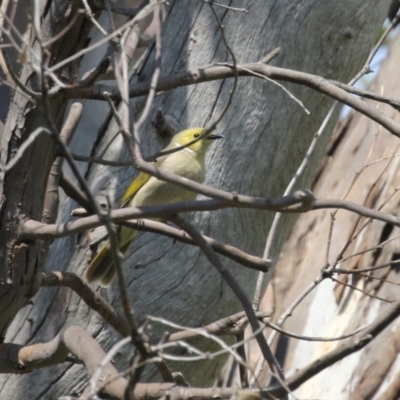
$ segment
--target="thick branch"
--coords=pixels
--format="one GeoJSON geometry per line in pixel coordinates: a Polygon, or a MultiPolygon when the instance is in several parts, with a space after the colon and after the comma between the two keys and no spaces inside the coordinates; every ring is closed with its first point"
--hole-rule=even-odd
{"type": "MultiPolygon", "coordinates": [[[[40,343],[28,346],[24,346],[8,343],[0,344],[0,373],[25,373],[40,368],[65,362],[69,352],[83,362],[90,377],[94,375],[106,354],[98,343],[83,329],[77,326],[68,327],[63,333],[56,336],[52,341],[45,343],[40,343]]],[[[245,391],[232,388],[215,388],[209,389],[180,387],[173,383],[156,383],[144,384],[138,383],[135,388],[134,399],[152,399],[159,398],[168,394],[171,399],[177,400],[200,397],[210,399],[217,397],[227,399],[234,395],[242,395],[249,393],[256,395],[260,391],[245,391]]],[[[122,400],[128,383],[126,379],[121,377],[117,370],[113,366],[111,362],[104,367],[100,383],[100,394],[113,398],[122,400]]]]}

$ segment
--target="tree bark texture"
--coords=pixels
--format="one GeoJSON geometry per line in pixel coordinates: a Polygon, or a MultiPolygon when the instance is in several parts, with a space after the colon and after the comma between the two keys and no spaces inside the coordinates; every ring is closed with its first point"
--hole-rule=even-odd
{"type": "MultiPolygon", "coordinates": [[[[0,305],[4,318],[0,327],[3,334],[12,320],[5,339],[17,343],[32,343],[51,340],[63,327],[78,324],[91,333],[107,350],[119,336],[74,294],[66,288],[42,288],[27,305],[32,286],[44,260],[46,270],[72,271],[82,275],[90,259],[89,243],[97,232],[54,241],[49,251],[43,242],[16,243],[16,221],[21,215],[41,220],[47,175],[53,159],[54,145],[46,135],[30,150],[15,170],[7,176],[2,189],[0,254],[2,270],[0,305]]],[[[276,47],[281,47],[281,52],[272,64],[347,82],[360,70],[374,44],[391,1],[317,1],[285,2],[246,2],[247,13],[218,9],[227,39],[239,63],[259,60],[276,47]]],[[[207,184],[230,191],[264,197],[282,195],[331,105],[331,100],[307,88],[291,84],[283,84],[311,111],[310,116],[281,89],[272,83],[255,77],[240,79],[231,107],[217,130],[226,137],[212,148],[207,157],[207,184]]],[[[131,299],[139,322],[147,315],[156,315],[190,326],[199,326],[240,310],[239,303],[198,249],[147,232],[138,236],[127,252],[124,263],[131,299]]],[[[163,31],[162,75],[168,75],[218,62],[231,62],[218,26],[208,5],[200,1],[170,1],[163,31]]],[[[169,141],[157,135],[152,124],[159,109],[165,118],[183,127],[201,126],[217,117],[227,101],[233,81],[225,80],[176,89],[159,95],[156,99],[150,120],[141,132],[144,154],[151,154],[169,141]]],[[[205,234],[238,247],[249,253],[261,256],[273,214],[246,210],[222,210],[214,213],[198,213],[188,217],[205,234]]],[[[1,376],[0,397],[10,399],[30,398],[53,399],[63,394],[79,393],[87,383],[87,377],[81,365],[65,364],[20,376],[1,376]]],[[[73,151],[83,154],[92,154],[113,160],[127,160],[127,152],[117,131],[116,122],[105,118],[109,108],[103,103],[87,101],[84,117],[71,145],[73,151]]],[[[38,109],[27,111],[16,96],[2,141],[1,154],[8,161],[19,144],[34,128],[45,123],[38,109]]],[[[133,169],[81,165],[94,192],[107,191],[116,204],[135,173],[133,169]]],[[[174,364],[173,369],[183,371],[193,385],[210,383],[216,376],[221,360],[188,365],[174,364]]],[[[333,120],[326,130],[298,187],[309,187],[332,130],[333,120]]],[[[224,259],[248,295],[252,296],[257,274],[224,259]]],[[[276,258],[293,224],[294,217],[285,217],[275,238],[272,257],[276,258]]],[[[60,206],[58,222],[70,221],[70,211],[77,205],[67,199],[60,206]]],[[[100,292],[117,308],[119,303],[118,286],[114,284],[108,289],[100,292]]],[[[53,107],[54,118],[61,123],[67,103],[61,99],[53,107]]],[[[138,80],[149,80],[154,67],[150,56],[138,80]]],[[[118,369],[126,366],[128,351],[115,357],[118,369]]],[[[152,326],[149,333],[155,338],[161,335],[165,328],[152,326]]],[[[143,98],[132,101],[135,112],[143,110],[143,98]]],[[[89,66],[97,54],[83,59],[82,71],[89,66]]],[[[148,370],[146,379],[161,379],[153,370],[148,370]]],[[[232,2],[232,6],[244,7],[242,2],[232,2]]]]}
{"type": "MultiPolygon", "coordinates": [[[[332,140],[314,187],[314,194],[319,198],[341,198],[350,190],[347,199],[356,203],[378,208],[395,216],[399,215],[399,140],[367,118],[358,114],[353,114],[340,123],[332,140]]],[[[389,267],[359,275],[333,275],[338,281],[352,285],[363,292],[357,291],[329,279],[324,280],[299,307],[283,327],[289,331],[308,336],[328,337],[339,336],[367,325],[383,314],[391,304],[365,294],[396,302],[399,297],[399,264],[395,263],[389,267]]],[[[357,352],[328,368],[307,382],[295,394],[300,398],[319,398],[360,400],[365,399],[395,400],[400,397],[398,352],[399,348],[399,321],[397,319],[361,351],[357,352]]],[[[275,285],[277,294],[276,303],[276,315],[280,315],[305,289],[320,273],[321,268],[326,265],[326,252],[333,210],[324,210],[301,215],[294,228],[276,268],[275,285]]],[[[352,270],[380,265],[400,259],[399,229],[383,222],[373,221],[351,241],[343,257],[358,254],[339,264],[338,268],[352,270]]],[[[344,342],[309,342],[290,339],[286,353],[286,369],[292,371],[305,366],[340,346],[344,342]]],[[[398,34],[391,44],[388,55],[371,87],[372,91],[383,92],[386,97],[397,98],[400,88],[398,78],[398,60],[400,56],[400,38],[398,34]]],[[[358,217],[346,211],[339,211],[335,217],[330,244],[328,262],[332,264],[345,244],[367,220],[363,218],[357,223],[358,217]],[[359,228],[353,231],[354,224],[359,228]]],[[[400,121],[398,112],[389,106],[368,101],[395,121],[400,121]]],[[[345,343],[356,340],[350,337],[345,343]]]]}

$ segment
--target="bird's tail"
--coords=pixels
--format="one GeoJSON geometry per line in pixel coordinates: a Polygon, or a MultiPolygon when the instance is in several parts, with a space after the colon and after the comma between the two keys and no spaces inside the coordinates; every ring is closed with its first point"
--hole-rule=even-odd
{"type": "MultiPolygon", "coordinates": [[[[116,271],[114,261],[110,249],[110,242],[107,240],[90,264],[86,271],[85,278],[88,283],[98,282],[101,286],[105,287],[109,286],[115,277],[116,271]]],[[[124,228],[118,233],[120,246],[120,251],[124,254],[130,243],[134,238],[136,231],[132,230],[128,233],[128,229],[124,228]]]]}
{"type": "Polygon", "coordinates": [[[102,247],[95,257],[91,262],[86,272],[85,279],[86,277],[87,282],[92,283],[98,281],[101,286],[108,286],[114,278],[115,272],[114,264],[112,256],[110,250],[110,244],[108,240],[102,247]]]}

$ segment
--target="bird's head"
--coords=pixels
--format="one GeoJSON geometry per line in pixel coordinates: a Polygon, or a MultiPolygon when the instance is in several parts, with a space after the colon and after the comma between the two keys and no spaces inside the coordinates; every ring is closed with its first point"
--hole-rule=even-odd
{"type": "Polygon", "coordinates": [[[172,139],[169,147],[177,147],[184,146],[191,142],[195,141],[195,142],[188,146],[187,149],[194,152],[198,155],[204,155],[209,147],[213,142],[214,140],[222,138],[222,135],[210,134],[196,141],[196,138],[197,139],[206,132],[206,128],[195,128],[187,129],[176,134],[172,139]]]}

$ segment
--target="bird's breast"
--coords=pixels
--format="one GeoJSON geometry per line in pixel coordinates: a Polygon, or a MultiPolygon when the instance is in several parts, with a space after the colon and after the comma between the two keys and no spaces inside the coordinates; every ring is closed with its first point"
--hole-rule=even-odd
{"type": "MultiPolygon", "coordinates": [[[[147,182],[137,193],[132,200],[131,206],[155,205],[172,203],[182,201],[194,200],[197,194],[176,185],[159,180],[152,176],[147,182]]],[[[195,154],[183,151],[179,151],[168,156],[162,163],[159,168],[191,180],[202,183],[205,177],[205,171],[204,160],[198,160],[195,154]]]]}

